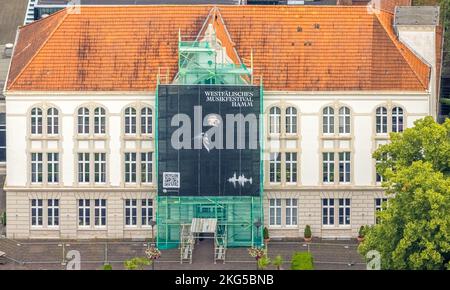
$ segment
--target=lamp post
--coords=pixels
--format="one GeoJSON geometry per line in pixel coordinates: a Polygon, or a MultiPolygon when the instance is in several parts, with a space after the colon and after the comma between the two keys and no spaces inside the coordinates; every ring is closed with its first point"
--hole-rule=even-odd
{"type": "Polygon", "coordinates": [[[260,228],[262,224],[260,220],[259,219],[255,222],[254,223],[255,228],[256,226],[257,231],[257,235],[256,239],[257,237],[257,243],[259,239],[259,228],[260,228]]]}

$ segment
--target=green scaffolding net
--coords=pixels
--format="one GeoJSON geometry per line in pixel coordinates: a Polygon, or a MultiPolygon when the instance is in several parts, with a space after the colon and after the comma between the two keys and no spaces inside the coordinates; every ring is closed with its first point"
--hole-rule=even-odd
{"type": "MultiPolygon", "coordinates": [[[[217,230],[216,235],[224,238],[228,247],[238,247],[261,246],[263,239],[263,219],[262,196],[263,172],[261,161],[260,168],[260,196],[169,196],[161,194],[162,189],[158,183],[157,209],[156,213],[157,229],[157,246],[162,249],[174,248],[179,247],[182,240],[183,225],[190,225],[194,218],[212,218],[217,219],[217,230]]],[[[220,45],[213,34],[208,40],[198,41],[183,41],[179,38],[179,60],[178,73],[172,84],[186,85],[191,84],[207,84],[211,85],[218,84],[237,85],[244,86],[253,84],[252,70],[243,64],[225,63],[220,55],[220,45]]],[[[262,81],[260,85],[260,108],[262,112],[263,102],[262,81]]],[[[263,132],[263,123],[261,117],[259,131],[263,132]]],[[[156,112],[158,112],[158,97],[156,97],[156,112]]],[[[158,114],[156,114],[156,125],[158,129],[158,114]]],[[[158,160],[158,144],[156,150],[156,160],[158,160]]],[[[263,144],[260,138],[261,157],[263,144]]],[[[155,168],[158,172],[158,161],[155,168]]],[[[158,96],[158,88],[156,94],[158,96]]]]}

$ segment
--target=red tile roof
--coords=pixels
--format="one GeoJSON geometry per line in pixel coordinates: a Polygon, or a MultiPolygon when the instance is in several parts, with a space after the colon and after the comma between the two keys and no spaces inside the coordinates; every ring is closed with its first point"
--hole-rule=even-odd
{"type": "MultiPolygon", "coordinates": [[[[238,57],[249,59],[253,50],[254,76],[263,76],[265,90],[305,91],[368,90],[423,91],[428,87],[430,68],[397,40],[391,27],[392,14],[385,12],[379,15],[370,13],[366,7],[353,6],[218,6],[226,29],[217,34],[228,33],[232,41],[225,46],[234,46],[238,57]]],[[[213,6],[87,6],[81,8],[81,14],[68,14],[63,11],[21,28],[13,59],[7,87],[8,91],[154,91],[158,69],[167,70],[171,78],[176,74],[178,59],[178,30],[183,35],[197,36],[213,6]]]]}

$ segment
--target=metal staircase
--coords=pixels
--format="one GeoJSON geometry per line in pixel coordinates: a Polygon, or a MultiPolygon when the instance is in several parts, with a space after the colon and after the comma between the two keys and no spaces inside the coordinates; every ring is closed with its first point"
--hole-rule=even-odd
{"type": "Polygon", "coordinates": [[[226,254],[227,246],[227,230],[226,226],[219,226],[214,241],[214,263],[216,264],[219,260],[225,263],[226,254]]]}
{"type": "Polygon", "coordinates": [[[191,225],[189,224],[183,224],[182,226],[181,224],[180,243],[180,264],[181,264],[188,261],[191,265],[192,263],[192,257],[194,248],[195,240],[193,235],[190,229],[191,225]]]}

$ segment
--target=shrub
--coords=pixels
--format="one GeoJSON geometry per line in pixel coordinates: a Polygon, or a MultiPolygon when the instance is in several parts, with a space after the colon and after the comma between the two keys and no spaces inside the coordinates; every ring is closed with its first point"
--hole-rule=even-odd
{"type": "Polygon", "coordinates": [[[0,217],[0,223],[4,226],[6,226],[6,212],[3,212],[1,216],[0,217]]]}
{"type": "Polygon", "coordinates": [[[365,234],[365,227],[363,226],[361,226],[358,233],[358,237],[360,238],[364,238],[365,234]]]}
{"type": "Polygon", "coordinates": [[[310,225],[306,225],[304,232],[304,237],[307,238],[311,238],[312,236],[311,228],[310,225]]]}
{"type": "Polygon", "coordinates": [[[258,262],[258,268],[261,270],[265,270],[270,264],[270,259],[266,256],[264,256],[259,259],[258,258],[257,264],[258,262]]]}
{"type": "Polygon", "coordinates": [[[103,270],[112,270],[112,265],[108,264],[104,264],[103,266],[103,270]]]}
{"type": "Polygon", "coordinates": [[[277,269],[278,270],[280,270],[282,265],[283,265],[284,262],[282,257],[280,256],[282,255],[277,255],[274,259],[272,263],[277,269]]]}
{"type": "Polygon", "coordinates": [[[150,265],[151,263],[151,261],[145,257],[137,257],[124,261],[124,265],[125,269],[130,270],[144,270],[144,267],[150,265]]]}
{"type": "Polygon", "coordinates": [[[263,237],[265,240],[269,239],[269,231],[267,227],[264,227],[263,232],[263,237]]]}
{"type": "Polygon", "coordinates": [[[313,258],[311,253],[307,252],[297,252],[293,255],[291,263],[291,269],[294,270],[312,270],[314,269],[313,262],[313,258]]]}

